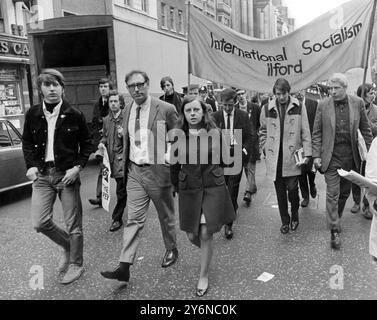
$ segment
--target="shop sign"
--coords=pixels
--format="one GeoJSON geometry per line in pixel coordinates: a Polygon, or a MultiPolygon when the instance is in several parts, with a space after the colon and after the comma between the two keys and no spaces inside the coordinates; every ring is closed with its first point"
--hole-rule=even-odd
{"type": "Polygon", "coordinates": [[[0,40],[0,55],[9,55],[24,56],[29,57],[30,53],[29,48],[27,43],[21,42],[2,40],[0,40]]]}

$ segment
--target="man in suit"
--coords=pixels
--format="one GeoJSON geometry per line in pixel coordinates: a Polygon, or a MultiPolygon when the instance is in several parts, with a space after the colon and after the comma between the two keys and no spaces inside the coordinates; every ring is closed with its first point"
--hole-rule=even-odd
{"type": "Polygon", "coordinates": [[[124,183],[123,149],[123,131],[124,117],[125,109],[121,110],[119,93],[115,90],[111,90],[109,93],[108,100],[110,111],[108,116],[103,119],[103,136],[98,147],[103,156],[104,150],[106,148],[109,158],[111,172],[111,176],[116,180],[116,188],[117,202],[112,214],[112,223],[109,231],[112,232],[119,230],[123,224],[123,220],[122,220],[127,201],[127,196],[126,187],[124,183]]]}
{"type": "Polygon", "coordinates": [[[298,150],[303,149],[303,163],[307,164],[312,154],[311,140],[306,111],[302,106],[297,99],[290,95],[291,88],[289,82],[283,78],[278,78],[273,87],[273,91],[275,98],[262,107],[260,118],[260,144],[266,155],[266,165],[267,175],[273,179],[277,198],[280,216],[282,224],[280,231],[283,234],[287,234],[290,230],[295,231],[299,224],[299,203],[298,178],[301,174],[301,167],[302,163],[296,163],[294,154],[298,150]],[[291,217],[288,211],[288,200],[291,205],[291,217]]]}
{"type": "Polygon", "coordinates": [[[246,112],[251,125],[251,129],[253,133],[253,139],[251,142],[251,153],[249,157],[249,161],[245,164],[244,169],[247,180],[246,183],[246,188],[243,199],[247,205],[250,205],[251,199],[251,195],[257,192],[257,188],[255,180],[255,176],[256,162],[260,159],[259,148],[259,142],[258,133],[260,125],[260,113],[258,104],[248,101],[246,95],[246,91],[242,89],[237,91],[237,102],[235,105],[235,107],[246,112]]]}
{"type": "Polygon", "coordinates": [[[333,249],[339,249],[341,245],[340,234],[341,230],[340,225],[340,221],[346,202],[351,190],[351,182],[339,176],[337,170],[341,168],[348,171],[353,170],[359,173],[360,157],[358,149],[358,129],[360,129],[368,150],[372,140],[372,135],[370,126],[367,118],[363,101],[358,97],[346,94],[348,84],[347,79],[343,74],[338,73],[331,76],[329,83],[330,97],[320,101],[318,105],[314,124],[312,140],[314,165],[319,171],[325,175],[325,181],[327,186],[326,195],[326,203],[327,219],[331,232],[331,237],[330,244],[333,249]]]}
{"type": "MultiPolygon", "coordinates": [[[[103,125],[103,120],[109,113],[109,107],[108,98],[109,92],[112,88],[112,84],[108,78],[101,78],[98,84],[98,88],[100,95],[99,99],[95,104],[93,109],[92,124],[92,129],[94,141],[94,150],[97,150],[98,145],[102,137],[103,125]]],[[[102,163],[102,159],[99,155],[98,157],[101,163],[100,168],[98,175],[96,189],[96,198],[88,200],[90,204],[102,206],[102,170],[103,168],[102,163]]]]}
{"type": "MultiPolygon", "coordinates": [[[[256,140],[256,132],[251,130],[251,124],[249,120],[248,115],[246,112],[234,107],[236,98],[236,91],[232,89],[225,89],[220,93],[222,107],[223,109],[213,113],[212,116],[217,126],[221,129],[225,129],[229,130],[231,138],[230,141],[230,156],[235,157],[237,156],[242,157],[242,163],[243,165],[238,173],[233,175],[226,175],[225,178],[232,201],[235,212],[237,212],[238,207],[237,198],[238,198],[239,186],[242,175],[242,167],[248,163],[250,157],[252,146],[252,142],[256,140]],[[234,150],[237,150],[234,145],[242,143],[242,154],[238,155],[234,155],[234,150]],[[237,129],[242,132],[242,141],[237,141],[233,132],[237,129]]],[[[233,223],[229,223],[228,225],[225,225],[225,237],[230,240],[233,236],[233,232],[232,227],[233,223]]]]}
{"type": "Polygon", "coordinates": [[[128,282],[130,275],[129,267],[133,264],[140,239],[140,233],[144,226],[150,201],[154,202],[159,219],[166,251],[161,267],[168,267],[175,263],[179,254],[176,246],[176,238],[173,194],[170,176],[170,168],[165,163],[165,153],[167,152],[166,137],[167,132],[174,127],[177,120],[177,113],[174,106],[152,97],[149,92],[149,77],[144,71],[134,70],[127,74],[125,80],[128,90],[134,100],[125,108],[124,137],[124,177],[127,185],[128,203],[128,221],[124,231],[123,247],[121,251],[118,267],[114,270],[101,272],[102,277],[128,282]]]}
{"type": "MultiPolygon", "coordinates": [[[[310,188],[310,194],[312,198],[316,198],[317,194],[317,191],[315,183],[315,178],[316,174],[313,170],[313,159],[311,158],[308,164],[301,165],[302,173],[299,178],[299,185],[301,192],[302,197],[301,206],[303,207],[307,207],[309,203],[309,186],[310,188]]],[[[307,114],[309,125],[311,135],[313,131],[314,120],[316,113],[318,102],[312,99],[308,99],[305,95],[305,92],[297,92],[296,97],[303,106],[305,106],[307,114]]]]}

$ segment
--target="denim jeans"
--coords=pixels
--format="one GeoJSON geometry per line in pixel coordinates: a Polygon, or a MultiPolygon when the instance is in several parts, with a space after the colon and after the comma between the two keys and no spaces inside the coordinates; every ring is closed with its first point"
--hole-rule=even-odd
{"type": "Polygon", "coordinates": [[[81,266],[83,263],[83,243],[82,220],[82,205],[80,195],[80,180],[78,179],[72,184],[65,186],[62,180],[66,172],[60,172],[53,168],[49,168],[45,174],[39,173],[37,178],[33,185],[31,213],[32,224],[36,231],[44,234],[61,247],[70,252],[70,263],[81,266]],[[61,202],[63,210],[64,219],[66,230],[59,227],[53,222],[53,208],[57,194],[61,202]]]}

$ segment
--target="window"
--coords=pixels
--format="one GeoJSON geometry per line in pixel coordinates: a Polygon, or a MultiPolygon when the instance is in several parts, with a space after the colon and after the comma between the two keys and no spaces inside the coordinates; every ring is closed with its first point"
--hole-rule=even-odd
{"type": "Polygon", "coordinates": [[[124,0],[124,4],[127,6],[134,8],[134,9],[146,12],[148,12],[148,0],[124,0]]]}
{"type": "Polygon", "coordinates": [[[184,33],[183,26],[183,14],[182,10],[178,10],[178,32],[183,34],[184,33]]]}
{"type": "Polygon", "coordinates": [[[167,28],[167,24],[166,17],[167,19],[166,12],[166,4],[162,2],[161,3],[161,27],[166,28],[167,28]]]}
{"type": "Polygon", "coordinates": [[[175,21],[175,16],[174,11],[175,11],[173,7],[170,7],[170,28],[173,32],[174,31],[176,30],[175,21]]]}
{"type": "Polygon", "coordinates": [[[2,10],[1,5],[2,7],[2,2],[0,2],[0,33],[4,33],[5,31],[4,21],[3,16],[2,10]]]}
{"type": "Polygon", "coordinates": [[[147,0],[141,0],[141,10],[145,12],[149,11],[146,9],[148,9],[147,6],[147,0]]]}

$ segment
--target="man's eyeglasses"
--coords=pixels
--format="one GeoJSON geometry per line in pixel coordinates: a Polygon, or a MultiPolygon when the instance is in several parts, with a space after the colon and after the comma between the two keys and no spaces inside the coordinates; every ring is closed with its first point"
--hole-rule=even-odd
{"type": "Polygon", "coordinates": [[[145,84],[147,83],[145,82],[139,82],[141,83],[136,83],[128,85],[127,84],[127,88],[131,90],[135,90],[136,86],[139,90],[140,89],[144,88],[145,84]]]}

